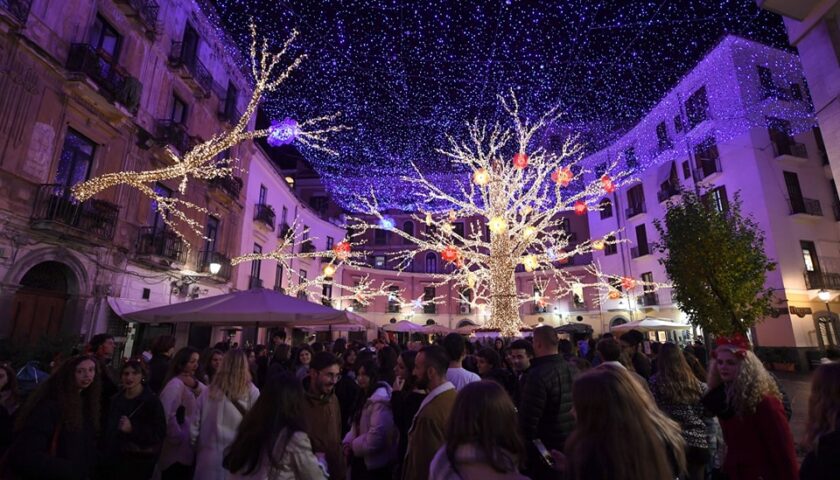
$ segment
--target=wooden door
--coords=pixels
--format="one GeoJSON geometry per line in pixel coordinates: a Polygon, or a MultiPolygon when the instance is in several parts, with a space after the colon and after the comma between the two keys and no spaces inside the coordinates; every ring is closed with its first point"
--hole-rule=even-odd
{"type": "Polygon", "coordinates": [[[37,341],[41,336],[56,336],[61,330],[61,325],[67,299],[66,295],[59,293],[34,289],[21,289],[16,293],[13,308],[13,322],[12,339],[26,343],[37,341]]]}

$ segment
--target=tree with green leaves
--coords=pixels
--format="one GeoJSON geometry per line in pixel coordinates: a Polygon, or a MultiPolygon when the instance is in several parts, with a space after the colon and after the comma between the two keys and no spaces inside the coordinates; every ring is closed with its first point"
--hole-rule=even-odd
{"type": "Polygon", "coordinates": [[[743,333],[772,311],[772,291],[764,286],[766,272],[774,270],[776,265],[764,253],[764,234],[752,218],[742,216],[740,199],[737,193],[733,202],[727,206],[711,201],[711,196],[683,189],[678,201],[669,201],[664,221],[657,219],[654,223],[661,239],[656,248],[664,255],[660,259],[673,285],[673,299],[687,315],[690,323],[700,327],[708,334],[723,335],[743,333]]]}

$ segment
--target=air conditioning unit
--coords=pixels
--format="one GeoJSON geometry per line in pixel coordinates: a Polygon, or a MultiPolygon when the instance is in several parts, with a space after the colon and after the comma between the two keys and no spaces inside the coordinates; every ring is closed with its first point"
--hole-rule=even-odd
{"type": "Polygon", "coordinates": [[[470,306],[466,304],[461,304],[459,307],[459,313],[462,314],[467,314],[471,313],[470,308],[470,306]]]}

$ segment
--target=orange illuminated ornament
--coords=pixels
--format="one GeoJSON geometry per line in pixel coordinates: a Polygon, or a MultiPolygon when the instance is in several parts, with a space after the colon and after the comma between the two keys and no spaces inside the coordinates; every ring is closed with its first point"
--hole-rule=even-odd
{"type": "Polygon", "coordinates": [[[441,251],[441,257],[444,261],[448,262],[452,262],[456,261],[459,257],[460,253],[456,247],[452,246],[448,246],[441,251]]]}
{"type": "Polygon", "coordinates": [[[588,208],[585,202],[580,200],[579,200],[575,202],[574,207],[574,213],[580,216],[585,215],[588,209],[588,208]]]}
{"type": "Polygon", "coordinates": [[[611,193],[615,191],[615,186],[612,180],[609,176],[610,175],[603,175],[600,180],[601,184],[606,193],[611,193]]]}
{"type": "Polygon", "coordinates": [[[521,170],[528,166],[528,158],[527,154],[521,152],[514,155],[513,160],[513,164],[516,169],[521,170]]]}
{"type": "Polygon", "coordinates": [[[617,290],[613,289],[611,289],[608,294],[608,298],[612,300],[616,300],[620,298],[621,297],[621,293],[617,290]]]}
{"type": "Polygon", "coordinates": [[[571,167],[564,167],[554,171],[551,175],[551,179],[561,187],[567,187],[572,180],[574,176],[570,168],[571,167]]]}

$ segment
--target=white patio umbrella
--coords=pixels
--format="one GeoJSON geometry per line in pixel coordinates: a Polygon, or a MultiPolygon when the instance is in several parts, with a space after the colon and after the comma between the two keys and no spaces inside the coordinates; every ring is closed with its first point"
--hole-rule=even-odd
{"type": "Polygon", "coordinates": [[[682,330],[691,328],[690,325],[673,322],[669,320],[646,317],[644,319],[618,325],[611,328],[612,331],[617,332],[622,332],[632,330],[634,329],[642,332],[653,331],[669,331],[682,330]]]}
{"type": "Polygon", "coordinates": [[[427,334],[447,334],[456,331],[446,326],[435,324],[431,324],[423,326],[421,331],[427,334]]]}
{"type": "Polygon", "coordinates": [[[298,299],[273,290],[258,288],[245,291],[241,291],[138,311],[124,315],[130,320],[142,323],[188,323],[221,326],[267,326],[304,327],[327,325],[360,325],[366,328],[374,328],[373,324],[359,315],[353,313],[298,299]]]}
{"type": "Polygon", "coordinates": [[[423,326],[414,323],[407,320],[401,320],[392,324],[388,324],[383,327],[384,330],[389,332],[408,333],[419,332],[423,332],[423,326]]]}

